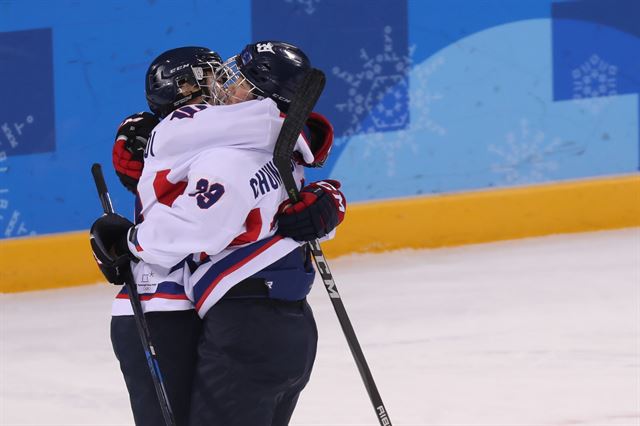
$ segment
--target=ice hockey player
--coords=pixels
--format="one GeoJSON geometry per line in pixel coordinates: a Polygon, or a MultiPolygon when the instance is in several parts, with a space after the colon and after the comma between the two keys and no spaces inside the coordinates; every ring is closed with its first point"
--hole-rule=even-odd
{"type": "MultiPolygon", "coordinates": [[[[221,311],[223,308],[231,311],[225,314],[220,313],[225,320],[219,322],[220,318],[208,322],[213,327],[210,331],[215,331],[215,327],[225,324],[228,326],[239,326],[236,322],[239,316],[247,321],[247,315],[254,316],[254,321],[259,317],[260,309],[265,309],[273,315],[272,310],[277,309],[280,315],[275,315],[276,319],[280,319],[281,324],[284,328],[275,333],[280,339],[289,344],[289,348],[294,348],[296,343],[299,345],[304,343],[303,351],[293,357],[300,362],[296,363],[286,362],[275,363],[270,366],[271,370],[280,368],[280,372],[290,374],[291,372],[300,376],[294,386],[290,386],[291,376],[287,381],[289,384],[283,388],[283,383],[280,383],[280,387],[276,386],[273,388],[276,392],[268,396],[257,390],[251,380],[246,383],[244,383],[246,389],[242,389],[246,397],[246,401],[242,402],[240,401],[234,406],[228,407],[228,410],[222,409],[217,405],[209,410],[205,410],[195,407],[193,412],[202,414],[201,416],[195,415],[192,419],[191,424],[215,424],[203,419],[208,419],[207,415],[215,416],[217,418],[224,418],[223,413],[229,413],[229,415],[237,419],[236,423],[224,421],[218,424],[255,424],[249,419],[264,419],[265,413],[271,412],[273,416],[273,424],[286,424],[296,402],[298,394],[308,379],[308,377],[315,353],[315,328],[310,310],[304,301],[304,296],[308,290],[312,281],[311,270],[309,263],[308,255],[295,245],[292,252],[283,255],[281,254],[289,250],[286,245],[279,241],[289,240],[273,234],[275,227],[273,222],[273,218],[276,214],[271,205],[271,210],[273,214],[269,213],[265,214],[262,210],[268,211],[266,200],[258,200],[255,208],[251,209],[246,212],[246,220],[242,223],[234,223],[240,232],[230,242],[230,246],[219,251],[217,255],[206,259],[204,263],[196,272],[200,276],[200,281],[196,280],[192,280],[189,288],[192,294],[202,287],[201,279],[216,273],[216,270],[235,259],[239,260],[236,265],[241,263],[240,268],[234,269],[234,278],[223,283],[224,279],[220,280],[220,289],[227,289],[231,287],[231,290],[226,292],[222,301],[218,302],[214,311],[221,311]],[[254,407],[252,401],[257,401],[256,398],[265,399],[273,398],[269,409],[269,404],[260,403],[258,407],[254,407]],[[298,319],[291,324],[287,324],[285,328],[282,320],[286,317],[294,317],[298,319]],[[241,279],[257,269],[259,273],[247,278],[241,279]],[[290,335],[285,331],[290,329],[298,332],[290,335]],[[244,416],[233,414],[235,410],[241,411],[244,416]],[[267,265],[274,259],[279,259],[270,266],[267,265]],[[247,406],[254,408],[245,413],[247,406]],[[283,300],[296,299],[292,302],[287,302],[283,300]],[[288,372],[283,369],[286,365],[288,372]],[[293,266],[290,271],[288,266],[293,266]],[[265,283],[271,286],[269,289],[265,283]],[[280,401],[278,404],[274,401],[280,401]],[[200,423],[206,421],[208,423],[200,423]],[[254,241],[258,242],[251,244],[254,241]],[[248,420],[241,420],[244,418],[248,420]],[[267,266],[266,268],[261,266],[267,266]],[[277,277],[274,279],[270,278],[277,277]]],[[[138,270],[142,269],[142,273],[136,274],[139,278],[138,283],[145,281],[145,269],[148,283],[147,287],[151,292],[144,292],[144,283],[141,293],[144,293],[143,300],[147,299],[147,311],[153,310],[152,306],[154,302],[158,302],[158,307],[162,307],[161,311],[154,314],[148,314],[145,316],[157,315],[158,321],[162,318],[168,318],[173,315],[179,315],[189,319],[183,320],[174,320],[177,316],[167,321],[162,321],[163,326],[161,329],[163,334],[170,339],[181,333],[184,328],[191,329],[183,336],[179,338],[185,338],[185,351],[175,347],[180,344],[179,340],[167,341],[167,355],[163,356],[163,350],[165,345],[160,345],[158,339],[153,331],[156,327],[151,324],[152,334],[158,351],[163,372],[167,377],[165,370],[175,372],[186,371],[185,377],[190,377],[187,371],[189,367],[182,371],[180,366],[174,370],[175,367],[163,368],[163,359],[168,359],[174,356],[170,349],[177,350],[182,354],[175,358],[176,361],[183,360],[189,365],[194,365],[189,360],[194,358],[188,358],[195,356],[195,351],[186,349],[193,346],[194,339],[198,333],[193,331],[198,329],[200,324],[195,324],[194,311],[189,309],[194,306],[187,307],[188,303],[182,297],[184,294],[184,289],[179,289],[174,293],[171,292],[177,288],[170,289],[167,284],[174,284],[179,287],[181,283],[180,277],[174,275],[175,282],[171,283],[169,279],[163,282],[158,283],[158,279],[153,279],[149,280],[149,276],[154,274],[152,269],[165,268],[165,272],[169,271],[167,278],[174,272],[178,271],[184,280],[189,275],[197,264],[197,260],[189,259],[176,263],[182,267],[168,267],[169,263],[172,263],[174,259],[166,263],[164,258],[160,264],[164,266],[152,265],[144,262],[140,262],[135,266],[138,270]],[[164,303],[170,300],[176,301],[176,306],[169,308],[164,303]],[[167,294],[158,291],[163,287],[170,290],[167,294]],[[177,307],[177,312],[171,312],[177,307]],[[184,266],[191,266],[185,269],[184,266]]],[[[331,231],[341,219],[344,212],[344,200],[341,193],[335,187],[330,183],[319,183],[311,185],[303,190],[303,202],[285,209],[284,214],[280,216],[280,234],[288,234],[298,240],[303,241],[322,236],[331,231]]],[[[173,210],[174,202],[178,207],[181,196],[183,201],[187,197],[193,197],[196,201],[199,210],[207,210],[219,201],[221,206],[229,197],[224,197],[225,192],[223,184],[217,183],[222,186],[222,193],[220,187],[213,184],[204,188],[202,179],[198,179],[195,183],[194,191],[186,191],[186,194],[179,191],[184,191],[185,185],[181,179],[175,179],[175,174],[171,177],[172,169],[164,169],[162,170],[157,170],[152,174],[153,178],[153,184],[145,188],[153,187],[153,191],[148,193],[150,202],[147,209],[150,218],[153,214],[153,204],[165,206],[168,201],[170,205],[169,211],[173,210]],[[163,189],[167,191],[162,192],[163,189]]],[[[133,116],[124,122],[119,132],[119,137],[114,148],[114,164],[119,175],[125,185],[129,185],[130,189],[133,189],[139,175],[138,174],[143,165],[140,156],[141,151],[135,149],[136,144],[144,146],[149,131],[154,127],[155,123],[143,116],[133,116]]],[[[279,96],[279,106],[282,110],[286,110],[286,102],[290,99],[292,87],[295,87],[296,70],[289,70],[282,64],[287,64],[282,55],[286,52],[298,52],[300,56],[304,61],[301,65],[301,69],[308,67],[308,63],[304,54],[291,46],[275,43],[271,43],[273,57],[266,57],[262,63],[257,61],[253,63],[256,68],[265,65],[275,65],[277,71],[279,66],[283,66],[282,70],[272,73],[271,76],[284,82],[279,90],[276,86],[265,86],[263,82],[264,91],[258,92],[258,96],[279,96]],[[289,50],[285,52],[284,47],[289,50]],[[285,77],[290,77],[288,81],[285,77]],[[283,94],[290,97],[286,98],[283,94]]],[[[321,164],[325,159],[331,144],[332,135],[330,124],[319,115],[313,115],[307,124],[309,124],[313,151],[312,154],[304,144],[299,145],[302,153],[301,161],[306,165],[316,166],[321,164]]],[[[216,395],[208,395],[207,389],[213,379],[217,388],[224,389],[220,385],[225,383],[228,389],[235,389],[243,384],[238,378],[227,383],[226,376],[210,377],[208,371],[212,368],[220,374],[233,366],[229,364],[220,363],[210,358],[204,358],[210,362],[208,364],[204,363],[198,365],[199,371],[203,370],[197,378],[205,380],[200,385],[196,385],[196,393],[201,393],[201,403],[209,407],[214,403],[219,403],[222,401],[220,393],[215,393],[219,398],[210,398],[216,395]]],[[[269,197],[269,191],[276,195],[279,185],[281,188],[281,182],[271,163],[267,161],[263,167],[257,168],[249,181],[250,192],[254,199],[263,198],[273,200],[274,197],[269,197]]],[[[201,130],[206,131],[208,127],[203,124],[203,120],[198,121],[193,119],[209,110],[214,110],[219,107],[214,108],[208,107],[202,104],[195,103],[195,106],[180,108],[167,118],[170,123],[173,119],[188,122],[194,122],[193,127],[202,126],[201,130]]],[[[190,167],[197,163],[198,156],[204,159],[215,153],[224,153],[227,147],[223,146],[219,146],[214,143],[211,152],[207,152],[208,148],[207,143],[200,147],[196,144],[184,150],[184,154],[189,154],[193,155],[194,161],[192,161],[190,167]]],[[[243,368],[242,360],[242,356],[235,360],[233,355],[239,355],[233,351],[242,349],[249,351],[257,345],[243,343],[244,339],[251,338],[247,333],[251,330],[247,330],[233,337],[233,342],[240,345],[231,350],[226,354],[232,358],[227,362],[234,362],[236,368],[243,368]]],[[[131,317],[114,315],[114,323],[119,322],[117,318],[125,318],[129,324],[120,328],[126,330],[128,334],[127,339],[122,339],[130,342],[129,345],[133,347],[140,346],[133,322],[131,317]]],[[[145,360],[142,358],[137,362],[131,363],[131,366],[137,365],[138,371],[137,375],[142,376],[146,373],[147,384],[142,387],[147,390],[148,398],[155,398],[153,391],[153,387],[147,372],[144,366],[145,360]]],[[[99,234],[98,228],[101,226],[105,229],[119,228],[120,229],[128,228],[129,224],[124,221],[111,218],[110,222],[103,220],[101,224],[96,223],[94,231],[99,234]]],[[[168,140],[180,138],[184,135],[192,134],[195,129],[188,129],[188,127],[181,126],[174,132],[168,131],[157,133],[160,135],[167,133],[169,136],[168,140]]],[[[255,108],[248,110],[242,112],[242,117],[238,117],[238,113],[229,115],[221,114],[226,117],[237,117],[241,122],[248,123],[259,122],[259,120],[248,120],[255,108]]],[[[247,208],[245,205],[248,197],[240,197],[236,199],[240,208],[229,207],[230,203],[225,204],[227,211],[240,211],[247,208]]],[[[155,151],[158,147],[157,142],[153,142],[148,145],[147,153],[154,164],[155,151]]],[[[259,58],[259,54],[265,52],[259,52],[260,44],[247,46],[246,52],[252,48],[256,54],[256,58],[259,58]]],[[[143,422],[146,420],[139,420],[136,415],[136,424],[161,424],[161,420],[143,422]]],[[[200,309],[201,315],[205,317],[205,325],[209,317],[213,318],[214,315],[207,316],[208,308],[200,309]]],[[[266,156],[264,151],[261,154],[263,158],[271,158],[273,146],[267,149],[266,156]]],[[[233,91],[233,86],[227,81],[225,87],[229,90],[219,92],[228,94],[233,91]]],[[[143,383],[146,381],[141,377],[129,376],[135,383],[143,383]]],[[[238,90],[236,90],[236,95],[226,100],[228,104],[234,103],[237,99],[238,90]]],[[[153,111],[154,107],[152,99],[149,95],[149,86],[147,86],[148,101],[153,111]]],[[[126,381],[130,391],[135,413],[134,393],[129,385],[129,381],[126,381]]],[[[244,72],[253,72],[254,78],[257,73],[245,64],[244,72]]],[[[275,116],[273,116],[268,121],[269,127],[280,120],[274,120],[275,116]]],[[[264,148],[264,141],[259,141],[256,137],[257,147],[264,148]]],[[[253,147],[238,146],[237,148],[240,152],[247,148],[251,151],[253,147]]],[[[248,160],[255,160],[261,156],[256,155],[249,155],[248,160]]],[[[172,391],[168,389],[170,397],[174,406],[174,411],[177,411],[172,396],[172,391]]],[[[229,193],[231,188],[235,190],[241,188],[234,188],[234,185],[229,184],[226,191],[229,193]]],[[[214,284],[208,288],[210,293],[217,293],[212,287],[218,286],[214,284]]],[[[228,123],[220,122],[217,127],[225,128],[228,123]]],[[[207,304],[213,305],[216,301],[212,299],[211,302],[200,303],[201,306],[207,304]]],[[[126,379],[127,375],[121,358],[121,366],[126,379]]],[[[208,249],[207,253],[217,253],[209,249],[210,245],[205,244],[208,249]]],[[[165,115],[156,107],[154,112],[158,112],[161,116],[165,115]]],[[[189,173],[184,175],[185,171],[183,169],[183,178],[189,179],[189,173]]],[[[118,348],[114,337],[114,348],[118,354],[118,348]]],[[[171,389],[171,382],[166,377],[165,381],[171,389]]],[[[190,190],[190,185],[194,182],[188,182],[185,189],[190,190]]],[[[122,293],[123,296],[121,301],[126,302],[126,293],[122,293]]],[[[267,315],[259,321],[269,320],[269,315],[267,315]]],[[[254,370],[260,369],[258,364],[252,366],[254,370]]],[[[231,75],[227,69],[224,75],[230,77],[231,75]]],[[[126,310],[125,305],[121,304],[120,308],[124,311],[126,310]]],[[[228,173],[227,179],[234,176],[232,173],[228,173]]],[[[217,229],[217,225],[210,225],[212,229],[217,229]]],[[[159,416],[159,408],[156,408],[156,415],[159,416]]],[[[200,302],[204,301],[207,297],[198,299],[200,302]]],[[[276,140],[271,132],[270,139],[276,140]]],[[[241,132],[243,135],[250,134],[250,132],[241,132]]],[[[179,153],[170,151],[172,156],[179,153]]],[[[155,139],[156,135],[151,139],[156,141],[161,139],[155,139]]],[[[233,183],[241,181],[239,179],[235,179],[233,183]]],[[[261,374],[268,373],[268,368],[261,374]]],[[[189,250],[181,254],[181,256],[185,253],[193,251],[189,250]]],[[[128,352],[132,352],[131,348],[127,348],[128,352]]],[[[252,89],[254,95],[257,89],[252,89]]],[[[201,219],[196,216],[196,222],[201,219]]],[[[181,102],[172,106],[179,106],[181,102]]],[[[151,248],[155,241],[151,241],[151,248]]],[[[143,195],[143,208],[145,203],[143,195]]],[[[227,274],[222,270],[223,276],[227,274]]],[[[142,357],[142,350],[140,351],[140,357],[142,357]]],[[[269,42],[263,45],[269,46],[269,42]]],[[[175,78],[175,82],[181,81],[175,78]]],[[[173,141],[178,145],[179,141],[173,141]]],[[[169,160],[175,160],[175,158],[169,158],[169,160]]],[[[203,219],[202,224],[207,223],[203,219]]],[[[156,260],[152,256],[150,260],[156,260]]],[[[114,304],[114,310],[116,310],[116,304],[114,304]]],[[[240,84],[235,87],[241,88],[240,84]]],[[[205,335],[202,340],[206,341],[205,335]]],[[[184,83],[177,86],[182,87],[184,83]]],[[[157,86],[162,88],[162,84],[157,86]]],[[[173,126],[168,126],[169,130],[173,126]]],[[[146,185],[141,185],[143,189],[146,185]]],[[[224,208],[219,210],[224,212],[224,208]]],[[[187,230],[191,230],[189,225],[187,230]]],[[[199,247],[199,243],[194,245],[199,247]]],[[[222,291],[217,291],[218,295],[222,291]]],[[[250,322],[245,324],[250,326],[250,322]]],[[[266,357],[264,361],[269,361],[266,357]]],[[[182,424],[179,420],[177,424],[182,424]]],[[[145,209],[143,209],[143,214],[145,213],[145,209]]],[[[214,299],[219,298],[216,295],[214,299]]],[[[174,360],[171,359],[172,365],[174,360]]],[[[234,149],[236,147],[231,144],[234,149]]],[[[235,158],[232,154],[231,158],[235,158]]],[[[298,165],[295,169],[299,169],[298,165]]],[[[193,294],[189,295],[193,298],[193,294]]],[[[133,372],[132,368],[129,372],[133,372]]],[[[195,383],[199,383],[197,379],[195,383]]],[[[228,402],[224,403],[228,406],[228,402]]],[[[262,69],[263,74],[265,69],[262,69]]],[[[275,108],[271,107],[272,111],[275,108]]],[[[171,110],[166,111],[171,113],[171,110]]],[[[216,218],[216,215],[211,216],[216,218]]],[[[122,321],[123,325],[126,322],[122,321]]],[[[158,402],[155,402],[156,407],[158,402]]],[[[260,128],[254,129],[259,130],[260,128]]],[[[144,258],[143,256],[138,256],[144,258]]]]}
{"type": "MultiPolygon", "coordinates": [[[[132,265],[145,315],[156,350],[166,389],[177,425],[182,426],[188,425],[191,394],[201,327],[201,321],[185,293],[183,283],[187,263],[182,263],[173,268],[163,268],[138,262],[132,265]]],[[[135,194],[137,185],[143,166],[143,152],[150,134],[159,121],[177,108],[190,104],[201,104],[210,99],[209,89],[213,75],[222,62],[217,53],[205,47],[189,46],[169,50],[161,54],[150,64],[145,77],[145,89],[147,102],[152,113],[144,112],[130,115],[119,125],[113,149],[113,163],[116,173],[125,187],[135,194]]],[[[123,287],[113,303],[111,326],[111,342],[127,387],[134,419],[137,426],[155,426],[164,424],[163,418],[129,301],[127,289],[123,287]]],[[[141,221],[140,215],[136,213],[136,223],[141,221]]],[[[136,211],[139,206],[139,200],[136,196],[136,211]]]]}

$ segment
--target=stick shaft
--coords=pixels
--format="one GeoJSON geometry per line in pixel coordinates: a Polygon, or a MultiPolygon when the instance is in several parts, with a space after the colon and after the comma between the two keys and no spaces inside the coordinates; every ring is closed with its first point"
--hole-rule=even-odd
{"type": "MultiPolygon", "coordinates": [[[[312,69],[305,76],[293,98],[276,143],[274,151],[274,162],[281,176],[288,195],[292,203],[298,202],[301,198],[292,172],[291,157],[298,137],[303,129],[304,124],[321,94],[325,83],[325,76],[320,70],[312,69]]],[[[348,315],[319,242],[315,240],[308,243],[316,265],[329,296],[367,392],[376,412],[376,415],[381,426],[391,426],[390,420],[348,315]]]]}
{"type": "MultiPolygon", "coordinates": [[[[175,421],[173,413],[165,387],[157,358],[157,355],[151,339],[149,328],[145,318],[139,296],[137,291],[137,287],[130,268],[124,271],[125,277],[125,285],[127,289],[135,320],[138,332],[143,348],[158,400],[166,426],[175,426],[175,421]]],[[[114,214],[114,209],[107,188],[100,164],[96,163],[92,166],[91,170],[99,197],[105,214],[114,214]]]]}

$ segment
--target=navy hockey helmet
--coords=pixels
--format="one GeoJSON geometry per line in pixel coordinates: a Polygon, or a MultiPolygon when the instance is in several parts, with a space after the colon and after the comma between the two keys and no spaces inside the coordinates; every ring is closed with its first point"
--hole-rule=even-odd
{"type": "Polygon", "coordinates": [[[218,53],[204,47],[189,46],[169,50],[161,54],[152,62],[147,71],[145,84],[146,98],[151,111],[160,117],[164,117],[192,99],[202,96],[205,102],[209,102],[212,98],[208,84],[222,62],[218,53]]]}
{"type": "Polygon", "coordinates": [[[269,97],[275,101],[282,112],[286,112],[298,85],[303,78],[306,71],[312,68],[309,59],[302,50],[291,44],[278,41],[263,41],[247,45],[242,52],[226,61],[216,74],[216,84],[214,94],[217,102],[222,104],[235,103],[251,99],[269,97]],[[244,85],[245,89],[239,96],[237,88],[244,85]]]}

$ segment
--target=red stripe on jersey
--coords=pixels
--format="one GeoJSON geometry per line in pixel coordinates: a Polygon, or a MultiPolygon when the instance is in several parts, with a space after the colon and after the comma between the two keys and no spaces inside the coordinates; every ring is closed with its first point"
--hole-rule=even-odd
{"type": "Polygon", "coordinates": [[[238,269],[243,266],[256,257],[265,251],[273,245],[284,238],[284,237],[277,235],[273,237],[273,239],[257,250],[250,255],[240,261],[222,272],[211,282],[196,305],[196,310],[199,311],[202,305],[209,295],[219,283],[225,277],[238,269]]]}
{"type": "Polygon", "coordinates": [[[141,301],[145,301],[150,300],[154,298],[170,299],[183,300],[188,300],[187,296],[184,294],[180,294],[160,293],[156,293],[147,295],[143,294],[139,296],[141,301]]]}
{"type": "Polygon", "coordinates": [[[170,172],[170,169],[157,171],[153,184],[156,197],[159,202],[167,206],[171,207],[176,198],[184,192],[188,183],[184,181],[180,181],[177,183],[168,182],[167,176],[170,172]]]}
{"type": "Polygon", "coordinates": [[[250,211],[246,219],[245,224],[246,231],[238,236],[229,244],[230,246],[241,245],[254,242],[258,239],[262,226],[262,219],[259,207],[250,211]]]}
{"type": "MultiPolygon", "coordinates": [[[[184,300],[188,300],[187,296],[184,294],[157,293],[156,293],[152,294],[143,294],[139,295],[140,301],[147,301],[156,298],[169,299],[184,300]]],[[[128,294],[119,293],[116,297],[116,299],[130,299],[128,294]]]]}
{"type": "Polygon", "coordinates": [[[138,228],[134,227],[129,238],[129,240],[135,247],[137,252],[141,252],[144,251],[137,238],[137,234],[138,228]]]}

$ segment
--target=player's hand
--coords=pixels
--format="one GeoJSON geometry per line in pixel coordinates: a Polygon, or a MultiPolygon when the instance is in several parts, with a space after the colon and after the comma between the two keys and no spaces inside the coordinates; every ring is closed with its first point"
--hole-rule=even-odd
{"type": "Polygon", "coordinates": [[[299,154],[295,157],[297,161],[304,166],[309,167],[322,167],[330,152],[334,137],[333,127],[326,117],[316,112],[312,112],[307,120],[305,124],[304,134],[307,141],[314,156],[314,160],[310,163],[304,162],[299,154]]]}
{"type": "Polygon", "coordinates": [[[105,277],[110,283],[119,285],[124,284],[126,272],[128,270],[130,261],[135,259],[128,249],[127,240],[127,232],[134,225],[129,220],[117,214],[112,213],[103,215],[94,222],[90,230],[90,242],[93,253],[99,268],[105,277]]]}
{"type": "Polygon", "coordinates": [[[131,115],[122,122],[118,128],[116,139],[113,148],[112,159],[115,170],[121,182],[127,189],[135,194],[138,181],[142,173],[144,157],[143,156],[147,143],[149,137],[153,129],[159,122],[158,118],[153,114],[146,112],[142,112],[131,115]]]}
{"type": "Polygon", "coordinates": [[[312,183],[301,190],[300,194],[301,200],[294,204],[286,202],[279,208],[278,225],[278,234],[300,241],[311,241],[325,236],[343,221],[346,210],[346,199],[344,195],[339,189],[341,185],[337,180],[325,180],[312,183]]]}

